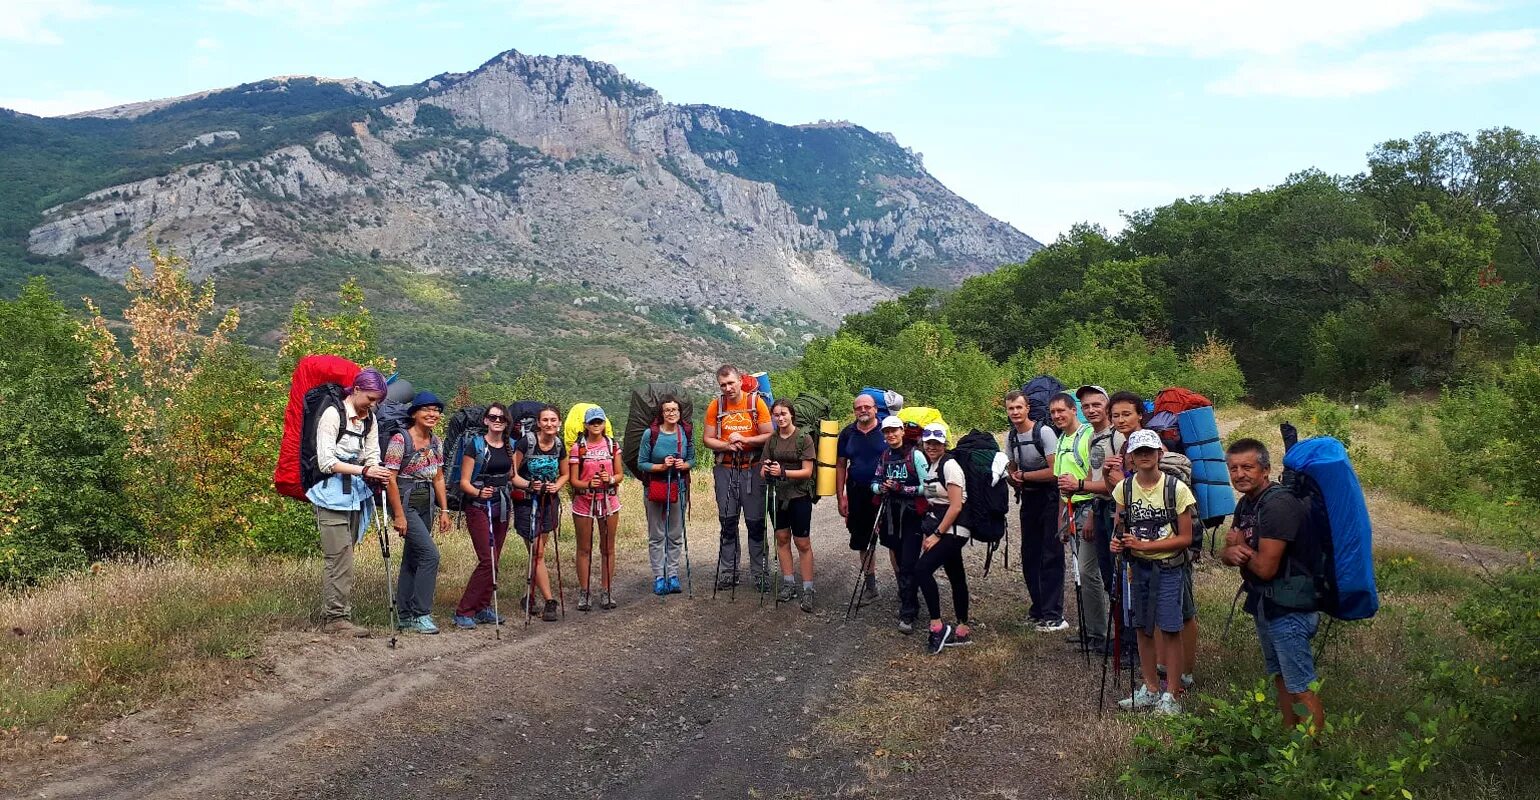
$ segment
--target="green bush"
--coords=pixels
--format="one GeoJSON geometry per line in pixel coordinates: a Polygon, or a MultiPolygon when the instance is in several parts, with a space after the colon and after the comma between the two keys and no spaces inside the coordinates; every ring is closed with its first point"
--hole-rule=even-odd
{"type": "Polygon", "coordinates": [[[1482,660],[1476,667],[1465,661],[1453,667],[1466,675],[1464,698],[1483,710],[1483,733],[1504,747],[1533,748],[1540,743],[1540,570],[1532,558],[1527,564],[1504,574],[1466,599],[1457,610],[1457,617],[1476,636],[1493,648],[1493,658],[1482,660]]]}
{"type": "Polygon", "coordinates": [[[1410,797],[1416,782],[1465,740],[1465,721],[1457,712],[1427,713],[1405,712],[1405,726],[1394,738],[1365,734],[1361,715],[1348,714],[1328,716],[1325,729],[1312,737],[1303,725],[1286,732],[1278,722],[1278,712],[1264,680],[1248,691],[1233,692],[1230,698],[1211,698],[1211,710],[1157,720],[1134,740],[1140,753],[1118,781],[1127,797],[1158,800],[1187,800],[1200,797],[1233,800],[1348,800],[1361,797],[1410,797]]]}
{"type": "Polygon", "coordinates": [[[1316,436],[1329,436],[1339,439],[1347,448],[1352,446],[1352,426],[1350,410],[1320,394],[1309,394],[1302,398],[1298,406],[1298,414],[1289,420],[1298,428],[1301,439],[1316,436]]]}
{"type": "Polygon", "coordinates": [[[35,277],[14,301],[0,303],[0,327],[8,339],[0,352],[0,436],[5,455],[0,460],[0,585],[30,584],[52,574],[80,568],[92,560],[143,545],[141,533],[123,511],[124,441],[121,430],[91,408],[88,399],[93,382],[88,347],[78,337],[80,327],[51,295],[46,280],[35,277]]]}
{"type": "Polygon", "coordinates": [[[1226,344],[1210,336],[1201,348],[1183,358],[1172,346],[1155,344],[1138,335],[1112,338],[1090,326],[1071,326],[1050,345],[1028,352],[1019,352],[1006,363],[1004,368],[1013,385],[1020,385],[1038,374],[1051,374],[1068,386],[1092,383],[1106,387],[1110,391],[1129,390],[1151,399],[1163,388],[1181,386],[1200,392],[1220,406],[1234,403],[1245,394],[1245,382],[1233,355],[1226,344]]]}

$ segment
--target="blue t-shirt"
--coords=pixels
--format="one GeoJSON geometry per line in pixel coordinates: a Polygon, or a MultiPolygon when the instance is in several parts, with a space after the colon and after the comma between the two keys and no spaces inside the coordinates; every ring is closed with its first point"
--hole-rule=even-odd
{"type": "Polygon", "coordinates": [[[878,463],[884,453],[889,449],[880,429],[876,426],[869,433],[862,433],[856,428],[856,423],[852,422],[841,431],[837,440],[837,457],[849,460],[848,470],[847,487],[854,485],[865,486],[868,478],[876,473],[878,463]]]}

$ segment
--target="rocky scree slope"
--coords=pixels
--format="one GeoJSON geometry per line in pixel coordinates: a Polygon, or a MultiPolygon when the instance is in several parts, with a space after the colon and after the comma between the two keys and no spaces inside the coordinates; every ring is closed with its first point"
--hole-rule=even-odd
{"type": "MultiPolygon", "coordinates": [[[[920,158],[888,137],[844,122],[785,127],[736,110],[670,104],[610,66],[575,57],[530,57],[510,50],[469,73],[444,74],[407,88],[309,78],[275,79],[175,101],[152,101],[67,120],[25,120],[118,147],[122,163],[85,162],[103,178],[133,176],[71,198],[54,197],[25,235],[31,257],[76,260],[100,275],[120,280],[153,240],[183,253],[203,275],[252,262],[299,262],[336,255],[394,260],[430,271],[573,283],[604,289],[635,302],[687,305],[745,318],[799,319],[827,325],[913,284],[946,284],[1028,256],[1041,245],[958,197],[925,172],[920,158]]],[[[0,118],[0,154],[7,150],[4,124],[18,122],[0,118]]]]}

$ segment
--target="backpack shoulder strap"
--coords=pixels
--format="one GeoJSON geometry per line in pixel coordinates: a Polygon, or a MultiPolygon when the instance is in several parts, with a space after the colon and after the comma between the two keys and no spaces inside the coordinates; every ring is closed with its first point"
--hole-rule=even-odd
{"type": "Polygon", "coordinates": [[[1173,524],[1179,515],[1176,508],[1176,499],[1178,478],[1168,473],[1163,473],[1164,481],[1164,503],[1167,516],[1173,524]]]}
{"type": "Polygon", "coordinates": [[[1042,427],[1043,423],[1035,422],[1033,428],[1032,436],[1034,445],[1038,450],[1041,458],[1046,460],[1047,456],[1046,449],[1042,434],[1042,427]]]}

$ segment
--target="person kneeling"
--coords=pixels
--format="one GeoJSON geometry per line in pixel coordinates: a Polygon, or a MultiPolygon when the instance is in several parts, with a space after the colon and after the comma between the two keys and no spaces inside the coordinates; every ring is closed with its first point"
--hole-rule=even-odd
{"type": "Polygon", "coordinates": [[[1131,710],[1153,708],[1156,714],[1181,714],[1182,682],[1174,681],[1161,693],[1156,663],[1165,664],[1169,675],[1183,675],[1186,671],[1181,635],[1185,624],[1183,596],[1196,501],[1188,485],[1159,470],[1162,445],[1156,432],[1141,429],[1128,437],[1129,456],[1136,471],[1113,488],[1113,497],[1118,507],[1118,536],[1109,543],[1114,554],[1127,554],[1133,593],[1133,622],[1136,628],[1143,684],[1131,697],[1119,702],[1120,707],[1131,710]]]}
{"type": "Polygon", "coordinates": [[[926,426],[921,435],[921,446],[929,467],[924,485],[927,512],[921,523],[922,551],[915,568],[919,588],[924,596],[930,616],[928,650],[938,654],[944,647],[971,644],[969,621],[969,594],[963,560],[963,549],[970,541],[970,530],[957,522],[967,498],[964,472],[955,459],[947,455],[947,429],[938,422],[926,426]],[[939,589],[935,575],[937,568],[944,569],[952,589],[954,610],[957,621],[955,626],[945,623],[941,616],[939,589]]]}

